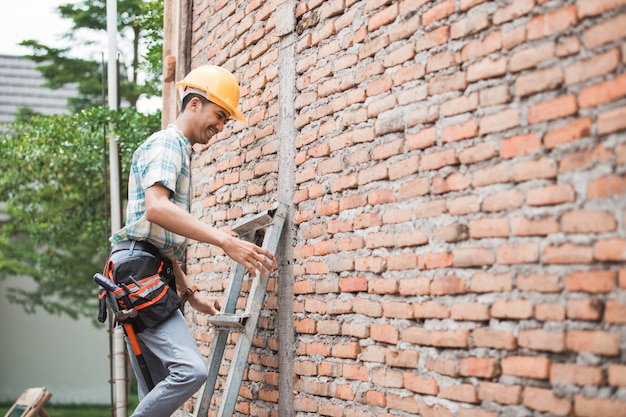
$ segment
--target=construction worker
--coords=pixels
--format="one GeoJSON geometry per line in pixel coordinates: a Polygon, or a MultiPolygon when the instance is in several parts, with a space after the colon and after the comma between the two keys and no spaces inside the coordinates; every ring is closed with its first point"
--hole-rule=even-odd
{"type": "MultiPolygon", "coordinates": [[[[118,284],[144,290],[149,300],[145,305],[135,305],[139,316],[129,319],[134,325],[137,340],[149,372],[149,378],[145,377],[135,355],[129,355],[138,383],[140,401],[132,417],[168,417],[173,413],[200,388],[207,378],[206,364],[191,335],[179,307],[186,302],[199,312],[212,315],[219,314],[220,300],[201,294],[184,273],[177,261],[185,254],[188,239],[218,246],[232,259],[245,267],[251,275],[257,272],[268,273],[276,269],[277,262],[274,256],[264,249],[204,223],[190,214],[190,182],[192,145],[207,144],[212,137],[223,130],[225,123],[232,119],[242,122],[247,121],[238,108],[239,84],[230,72],[221,67],[206,65],[192,70],[177,86],[181,100],[181,110],[175,121],[164,129],[151,135],[133,154],[129,184],[125,227],[111,237],[112,250],[104,272],[118,284]],[[150,299],[155,292],[147,280],[156,276],[168,285],[162,295],[150,299]],[[152,390],[147,379],[151,379],[154,384],[152,390]]],[[[132,295],[129,299],[141,299],[132,295]]]]}

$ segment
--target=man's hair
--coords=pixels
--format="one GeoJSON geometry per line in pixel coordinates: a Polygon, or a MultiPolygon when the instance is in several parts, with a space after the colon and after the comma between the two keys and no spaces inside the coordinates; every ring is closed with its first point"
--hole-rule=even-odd
{"type": "Polygon", "coordinates": [[[185,109],[188,103],[190,102],[192,98],[197,97],[200,99],[203,105],[209,103],[210,101],[205,97],[200,94],[194,93],[190,93],[183,98],[181,105],[181,111],[182,113],[185,109]]]}

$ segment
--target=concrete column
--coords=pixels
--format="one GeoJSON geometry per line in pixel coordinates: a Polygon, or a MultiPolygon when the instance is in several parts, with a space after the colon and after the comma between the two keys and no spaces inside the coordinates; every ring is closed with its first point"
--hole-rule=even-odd
{"type": "Polygon", "coordinates": [[[293,366],[295,355],[295,334],[293,318],[293,305],[294,301],[293,286],[294,282],[293,265],[293,245],[295,234],[293,221],[295,185],[295,160],[296,152],[294,144],[296,133],[294,121],[295,117],[296,77],[296,65],[295,0],[279,0],[276,11],[277,33],[280,38],[278,59],[279,75],[279,108],[277,134],[279,139],[278,158],[279,163],[278,182],[278,199],[289,205],[289,214],[286,220],[280,245],[277,252],[279,261],[277,330],[279,346],[279,391],[278,416],[294,416],[294,395],[293,366]]]}

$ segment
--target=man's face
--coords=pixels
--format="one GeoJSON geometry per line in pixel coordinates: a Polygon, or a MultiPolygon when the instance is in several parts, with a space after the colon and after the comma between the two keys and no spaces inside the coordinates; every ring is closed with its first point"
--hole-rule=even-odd
{"type": "Polygon", "coordinates": [[[211,102],[202,103],[199,99],[193,99],[198,101],[195,103],[195,126],[193,134],[194,138],[189,138],[195,142],[193,143],[207,144],[212,137],[223,130],[225,124],[230,118],[229,113],[221,107],[211,102]]]}

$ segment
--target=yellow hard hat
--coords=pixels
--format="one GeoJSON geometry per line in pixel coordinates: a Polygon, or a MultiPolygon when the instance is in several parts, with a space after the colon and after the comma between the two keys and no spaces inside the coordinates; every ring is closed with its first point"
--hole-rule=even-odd
{"type": "Polygon", "coordinates": [[[198,93],[205,96],[209,100],[223,108],[229,112],[231,118],[243,122],[247,122],[246,118],[237,107],[240,96],[240,92],[238,82],[231,72],[221,67],[213,65],[204,65],[194,69],[185,76],[184,79],[176,83],[176,87],[180,92],[181,98],[191,93],[198,93]]]}

